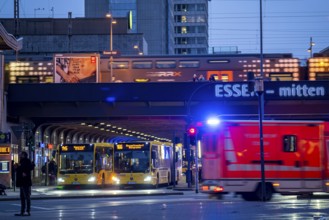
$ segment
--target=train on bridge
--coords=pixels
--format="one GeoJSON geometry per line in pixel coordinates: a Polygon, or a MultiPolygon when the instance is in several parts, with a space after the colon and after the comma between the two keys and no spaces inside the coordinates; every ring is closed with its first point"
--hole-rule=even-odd
{"type": "Polygon", "coordinates": [[[309,58],[305,63],[302,59],[295,58],[290,54],[264,54],[262,60],[259,54],[210,55],[193,55],[177,56],[173,55],[159,56],[113,56],[111,60],[109,56],[95,54],[57,54],[52,57],[46,58],[42,60],[31,60],[10,62],[6,64],[6,69],[7,83],[44,83],[63,82],[63,80],[56,80],[58,61],[62,57],[61,62],[66,64],[66,74],[78,74],[83,75],[83,71],[88,65],[93,67],[85,71],[86,78],[95,80],[93,81],[79,80],[82,78],[74,78],[65,82],[99,82],[103,83],[112,82],[191,82],[194,75],[198,77],[202,75],[206,81],[210,79],[223,82],[242,81],[248,81],[248,72],[254,72],[256,76],[260,75],[261,59],[263,64],[263,74],[268,80],[275,81],[300,81],[307,80],[316,81],[329,80],[329,57],[315,57],[309,58]]]}

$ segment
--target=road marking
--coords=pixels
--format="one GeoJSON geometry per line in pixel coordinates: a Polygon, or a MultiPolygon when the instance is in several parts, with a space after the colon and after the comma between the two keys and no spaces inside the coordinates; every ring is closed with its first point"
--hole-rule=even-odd
{"type": "MultiPolygon", "coordinates": [[[[31,206],[31,208],[35,209],[48,210],[54,210],[52,208],[48,208],[36,206],[31,206]]],[[[19,206],[19,207],[22,205],[18,204],[10,204],[14,206],[19,206]]]]}

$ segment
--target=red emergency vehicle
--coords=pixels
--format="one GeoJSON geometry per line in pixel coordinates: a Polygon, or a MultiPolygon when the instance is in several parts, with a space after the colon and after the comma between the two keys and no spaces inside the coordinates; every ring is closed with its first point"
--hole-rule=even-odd
{"type": "MultiPolygon", "coordinates": [[[[315,192],[329,192],[329,163],[328,159],[329,137],[329,123],[321,121],[263,121],[263,135],[265,178],[265,200],[270,200],[275,192],[283,194],[311,194],[315,192]]],[[[209,129],[205,125],[199,128],[203,132],[201,141],[202,155],[202,178],[201,193],[219,194],[234,192],[241,195],[246,200],[262,200],[261,177],[260,140],[259,121],[224,121],[216,128],[209,129]]]]}

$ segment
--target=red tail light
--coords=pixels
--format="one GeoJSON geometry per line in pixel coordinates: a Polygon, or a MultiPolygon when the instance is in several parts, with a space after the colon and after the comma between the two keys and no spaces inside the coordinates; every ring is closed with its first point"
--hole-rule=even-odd
{"type": "Polygon", "coordinates": [[[208,191],[209,190],[209,186],[202,186],[202,190],[204,191],[208,191]]]}
{"type": "Polygon", "coordinates": [[[220,192],[224,191],[224,188],[219,186],[217,186],[213,189],[215,193],[216,192],[220,192]]]}

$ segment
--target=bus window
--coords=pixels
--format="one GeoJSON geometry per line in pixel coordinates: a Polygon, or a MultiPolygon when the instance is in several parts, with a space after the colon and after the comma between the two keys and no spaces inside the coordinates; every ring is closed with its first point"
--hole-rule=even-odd
{"type": "Polygon", "coordinates": [[[179,68],[196,68],[200,67],[200,61],[194,60],[196,61],[179,61],[179,68]]]}
{"type": "Polygon", "coordinates": [[[133,61],[132,64],[132,68],[135,69],[151,69],[152,67],[152,61],[133,61]]]}
{"type": "Polygon", "coordinates": [[[176,62],[174,61],[156,61],[156,68],[163,69],[177,68],[176,67],[176,62]]]}

